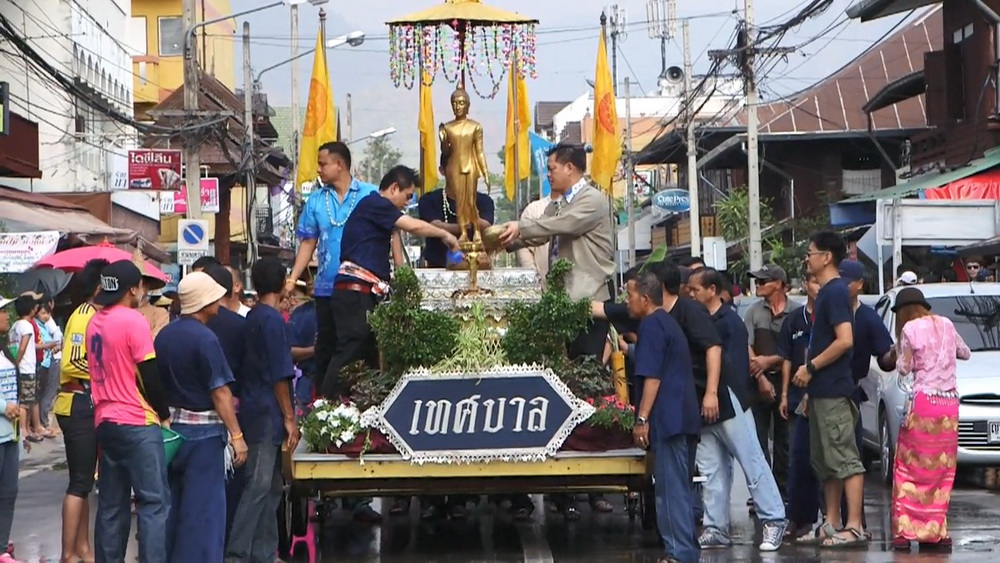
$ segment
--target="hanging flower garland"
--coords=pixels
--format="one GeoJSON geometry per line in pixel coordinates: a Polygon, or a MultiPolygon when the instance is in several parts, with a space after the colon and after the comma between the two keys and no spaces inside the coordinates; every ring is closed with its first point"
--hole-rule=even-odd
{"type": "Polygon", "coordinates": [[[407,25],[390,26],[390,76],[395,86],[412,89],[426,72],[431,85],[439,73],[448,83],[458,83],[463,76],[481,98],[494,98],[501,89],[513,56],[521,77],[537,77],[535,52],[536,48],[535,24],[512,24],[478,25],[466,23],[467,30],[464,36],[459,32],[462,22],[455,20],[449,24],[407,25]]]}

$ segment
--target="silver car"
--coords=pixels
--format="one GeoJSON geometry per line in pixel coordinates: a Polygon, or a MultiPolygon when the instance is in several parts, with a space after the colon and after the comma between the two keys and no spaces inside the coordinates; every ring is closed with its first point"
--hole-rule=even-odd
{"type": "MultiPolygon", "coordinates": [[[[927,284],[919,286],[935,314],[950,318],[972,352],[970,361],[958,361],[957,388],[960,398],[958,464],[1000,466],[1000,336],[1000,283],[977,283],[962,283],[927,284]]],[[[870,400],[860,406],[864,444],[878,453],[883,480],[891,482],[895,449],[905,397],[909,390],[907,378],[901,378],[896,371],[886,372],[879,368],[876,361],[872,358],[868,377],[861,383],[870,400]]],[[[888,291],[874,306],[895,340],[895,316],[891,309],[899,288],[888,291]]]]}

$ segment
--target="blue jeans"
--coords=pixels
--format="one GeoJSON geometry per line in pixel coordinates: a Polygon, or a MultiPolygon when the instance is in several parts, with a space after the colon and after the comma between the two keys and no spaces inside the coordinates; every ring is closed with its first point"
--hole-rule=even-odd
{"type": "Polygon", "coordinates": [[[13,522],[16,499],[18,492],[18,477],[20,450],[22,446],[20,442],[14,441],[10,441],[0,444],[0,548],[5,548],[8,543],[13,522]]]}
{"type": "Polygon", "coordinates": [[[269,432],[260,443],[248,445],[248,457],[245,467],[245,486],[233,519],[226,548],[226,561],[245,563],[273,563],[277,552],[279,539],[276,513],[283,489],[283,480],[281,470],[280,445],[274,445],[269,432]]]}
{"type": "Polygon", "coordinates": [[[784,504],[775,479],[758,441],[755,422],[751,413],[740,409],[738,399],[729,391],[733,404],[737,405],[735,417],[703,428],[696,458],[699,472],[707,478],[703,488],[704,513],[703,522],[706,528],[714,528],[728,536],[730,529],[730,500],[733,477],[733,457],[742,468],[758,515],[763,522],[785,520],[784,504]]]}
{"type": "Polygon", "coordinates": [[[156,425],[134,426],[103,422],[96,430],[100,454],[100,488],[95,527],[95,558],[97,563],[119,563],[125,560],[131,522],[130,497],[134,491],[138,528],[139,559],[141,563],[165,563],[167,559],[167,525],[170,501],[164,445],[160,427],[156,425]]]}
{"type": "Polygon", "coordinates": [[[171,489],[172,503],[167,524],[168,550],[167,554],[170,561],[182,562],[201,561],[223,561],[225,546],[226,504],[226,488],[225,459],[226,433],[222,424],[202,425],[174,424],[171,428],[184,437],[185,441],[168,468],[169,481],[171,489]]]}
{"type": "Polygon", "coordinates": [[[788,518],[798,526],[811,525],[817,522],[820,505],[820,485],[811,464],[810,449],[810,434],[808,418],[797,415],[792,415],[789,421],[791,436],[787,489],[788,503],[788,518]]]}
{"type": "Polygon", "coordinates": [[[695,537],[695,497],[692,485],[689,453],[689,436],[679,435],[663,440],[653,440],[652,449],[654,461],[653,474],[657,527],[663,541],[667,556],[683,563],[697,563],[700,558],[700,549],[695,537]]]}

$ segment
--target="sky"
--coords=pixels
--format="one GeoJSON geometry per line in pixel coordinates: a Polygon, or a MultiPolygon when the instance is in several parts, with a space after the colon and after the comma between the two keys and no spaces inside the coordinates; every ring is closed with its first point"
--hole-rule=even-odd
{"type": "MultiPolygon", "coordinates": [[[[384,21],[433,6],[440,0],[336,0],[326,3],[328,39],[357,30],[366,32],[366,43],[356,48],[344,46],[328,52],[328,65],[337,106],[343,115],[346,93],[352,94],[353,139],[390,126],[398,130],[391,140],[402,151],[404,163],[416,166],[418,151],[417,121],[418,91],[394,87],[389,75],[388,29],[384,21]]],[[[528,80],[527,87],[532,109],[537,101],[571,101],[587,91],[586,79],[593,79],[602,11],[611,2],[595,0],[488,0],[493,6],[538,18],[537,78],[528,80]]],[[[787,34],[780,44],[794,47],[823,34],[774,66],[761,83],[762,100],[792,94],[824,78],[856,57],[899,22],[901,15],[865,23],[847,19],[843,11],[858,0],[834,0],[830,9],[787,34]]],[[[634,96],[654,90],[661,70],[660,40],[650,38],[647,23],[647,0],[618,0],[617,5],[626,10],[627,36],[619,42],[618,79],[631,76],[634,96]]],[[[691,18],[690,33],[695,76],[707,72],[710,62],[706,50],[726,48],[731,32],[743,15],[743,0],[676,0],[679,18],[691,18]]],[[[236,29],[241,31],[243,20],[251,23],[251,59],[254,72],[291,57],[290,9],[279,6],[238,19],[236,29]]],[[[470,116],[483,124],[491,170],[501,172],[496,154],[502,147],[505,135],[506,93],[505,85],[494,99],[480,99],[473,93],[470,116]]],[[[756,0],[754,22],[761,26],[784,21],[806,4],[805,0],[756,0]]],[[[266,73],[263,87],[272,106],[290,106],[291,64],[266,73]]],[[[299,8],[299,51],[314,48],[319,25],[318,8],[307,3],[299,8]]],[[[442,122],[452,118],[447,99],[454,87],[441,79],[434,83],[435,121],[442,122]]],[[[299,96],[303,109],[307,97],[312,55],[299,59],[299,96]]],[[[682,66],[683,54],[679,22],[675,38],[667,43],[668,65],[682,66]]],[[[230,0],[234,13],[270,4],[272,0],[230,0]]]]}

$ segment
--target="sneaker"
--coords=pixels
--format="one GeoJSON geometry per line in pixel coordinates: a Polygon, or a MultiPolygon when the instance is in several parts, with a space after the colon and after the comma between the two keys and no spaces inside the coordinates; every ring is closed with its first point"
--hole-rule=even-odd
{"type": "Polygon", "coordinates": [[[787,520],[778,520],[764,523],[763,527],[762,540],[759,549],[766,552],[775,551],[779,549],[781,545],[787,525],[787,520]]]}
{"type": "Polygon", "coordinates": [[[703,549],[722,549],[732,547],[732,541],[724,534],[716,528],[709,527],[704,529],[698,540],[699,546],[703,549]]]}

